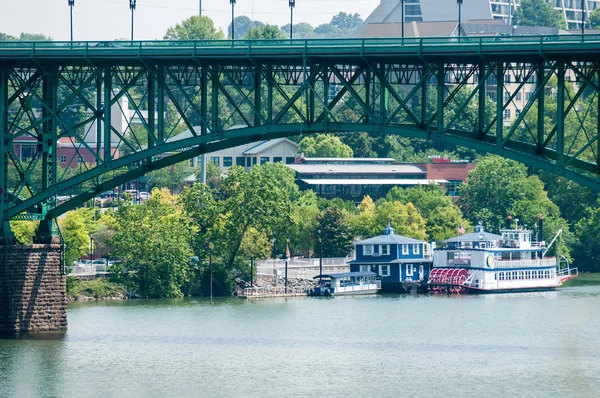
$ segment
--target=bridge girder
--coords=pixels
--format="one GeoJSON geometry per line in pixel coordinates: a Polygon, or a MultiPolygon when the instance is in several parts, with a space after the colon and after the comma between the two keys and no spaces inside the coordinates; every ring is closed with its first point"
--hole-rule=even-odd
{"type": "Polygon", "coordinates": [[[500,51],[482,56],[474,46],[470,55],[423,56],[428,48],[409,54],[403,52],[369,55],[365,48],[349,55],[344,48],[337,54],[310,54],[310,48],[295,56],[282,56],[259,54],[216,59],[214,54],[199,55],[196,43],[192,58],[144,56],[126,57],[113,55],[110,48],[96,57],[75,57],[3,58],[0,45],[0,133],[3,138],[0,175],[0,212],[5,236],[9,220],[37,218],[48,222],[105,190],[155,170],[212,151],[263,139],[323,132],[367,132],[371,134],[393,134],[462,146],[506,157],[569,178],[600,192],[600,59],[591,54],[591,43],[579,54],[554,52],[523,55],[500,51]],[[56,196],[67,193],[76,195],[63,204],[56,204],[56,196]],[[188,138],[173,140],[183,129],[191,131],[188,138]]]}

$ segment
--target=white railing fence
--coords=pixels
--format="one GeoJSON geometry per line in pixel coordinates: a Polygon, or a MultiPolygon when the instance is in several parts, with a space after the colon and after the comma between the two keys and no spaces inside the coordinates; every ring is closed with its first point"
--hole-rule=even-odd
{"type": "Polygon", "coordinates": [[[108,273],[106,265],[78,265],[76,266],[72,266],[69,276],[87,276],[104,275],[108,273]]]}
{"type": "MultiPolygon", "coordinates": [[[[288,278],[307,279],[311,279],[319,275],[320,268],[319,265],[319,258],[302,258],[298,259],[289,259],[287,269],[288,278]]],[[[286,260],[263,260],[257,262],[256,268],[257,276],[285,278],[285,270],[286,260]]],[[[348,262],[353,259],[349,257],[343,258],[323,258],[323,274],[349,272],[350,268],[348,262]]]]}

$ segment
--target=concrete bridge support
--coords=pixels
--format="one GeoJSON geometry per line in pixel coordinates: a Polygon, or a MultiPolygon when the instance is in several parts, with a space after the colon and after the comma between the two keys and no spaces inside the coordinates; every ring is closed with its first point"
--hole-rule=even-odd
{"type": "Polygon", "coordinates": [[[66,277],[63,272],[61,256],[62,248],[57,238],[53,238],[49,243],[25,245],[20,245],[10,241],[5,245],[0,245],[0,333],[54,331],[65,330],[67,326],[66,305],[66,277]]]}

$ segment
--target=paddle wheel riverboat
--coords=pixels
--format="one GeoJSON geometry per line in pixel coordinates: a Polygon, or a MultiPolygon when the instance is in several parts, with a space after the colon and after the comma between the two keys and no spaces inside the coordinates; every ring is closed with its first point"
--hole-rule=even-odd
{"type": "MultiPolygon", "coordinates": [[[[531,240],[533,231],[518,227],[510,228],[510,218],[508,228],[500,230],[501,236],[485,232],[482,225],[475,226],[475,232],[446,240],[444,248],[434,250],[433,268],[429,275],[428,290],[433,293],[460,294],[504,293],[554,290],[566,280],[577,276],[577,268],[569,268],[568,262],[564,261],[565,266],[561,267],[556,257],[545,256],[548,250],[562,231],[561,229],[547,247],[544,241],[535,242],[531,240]]],[[[543,231],[543,218],[540,217],[539,236],[543,231]]]]}

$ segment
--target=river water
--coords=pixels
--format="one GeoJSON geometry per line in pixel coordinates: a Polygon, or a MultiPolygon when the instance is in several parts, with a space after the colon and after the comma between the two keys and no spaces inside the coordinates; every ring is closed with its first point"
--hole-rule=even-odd
{"type": "Polygon", "coordinates": [[[65,334],[47,335],[40,339],[0,340],[0,397],[304,397],[308,396],[387,397],[410,396],[452,397],[513,396],[536,397],[597,397],[600,389],[600,286],[566,287],[556,292],[465,297],[394,295],[356,297],[271,299],[249,302],[235,299],[215,300],[140,300],[69,305],[69,329],[65,334]]]}

